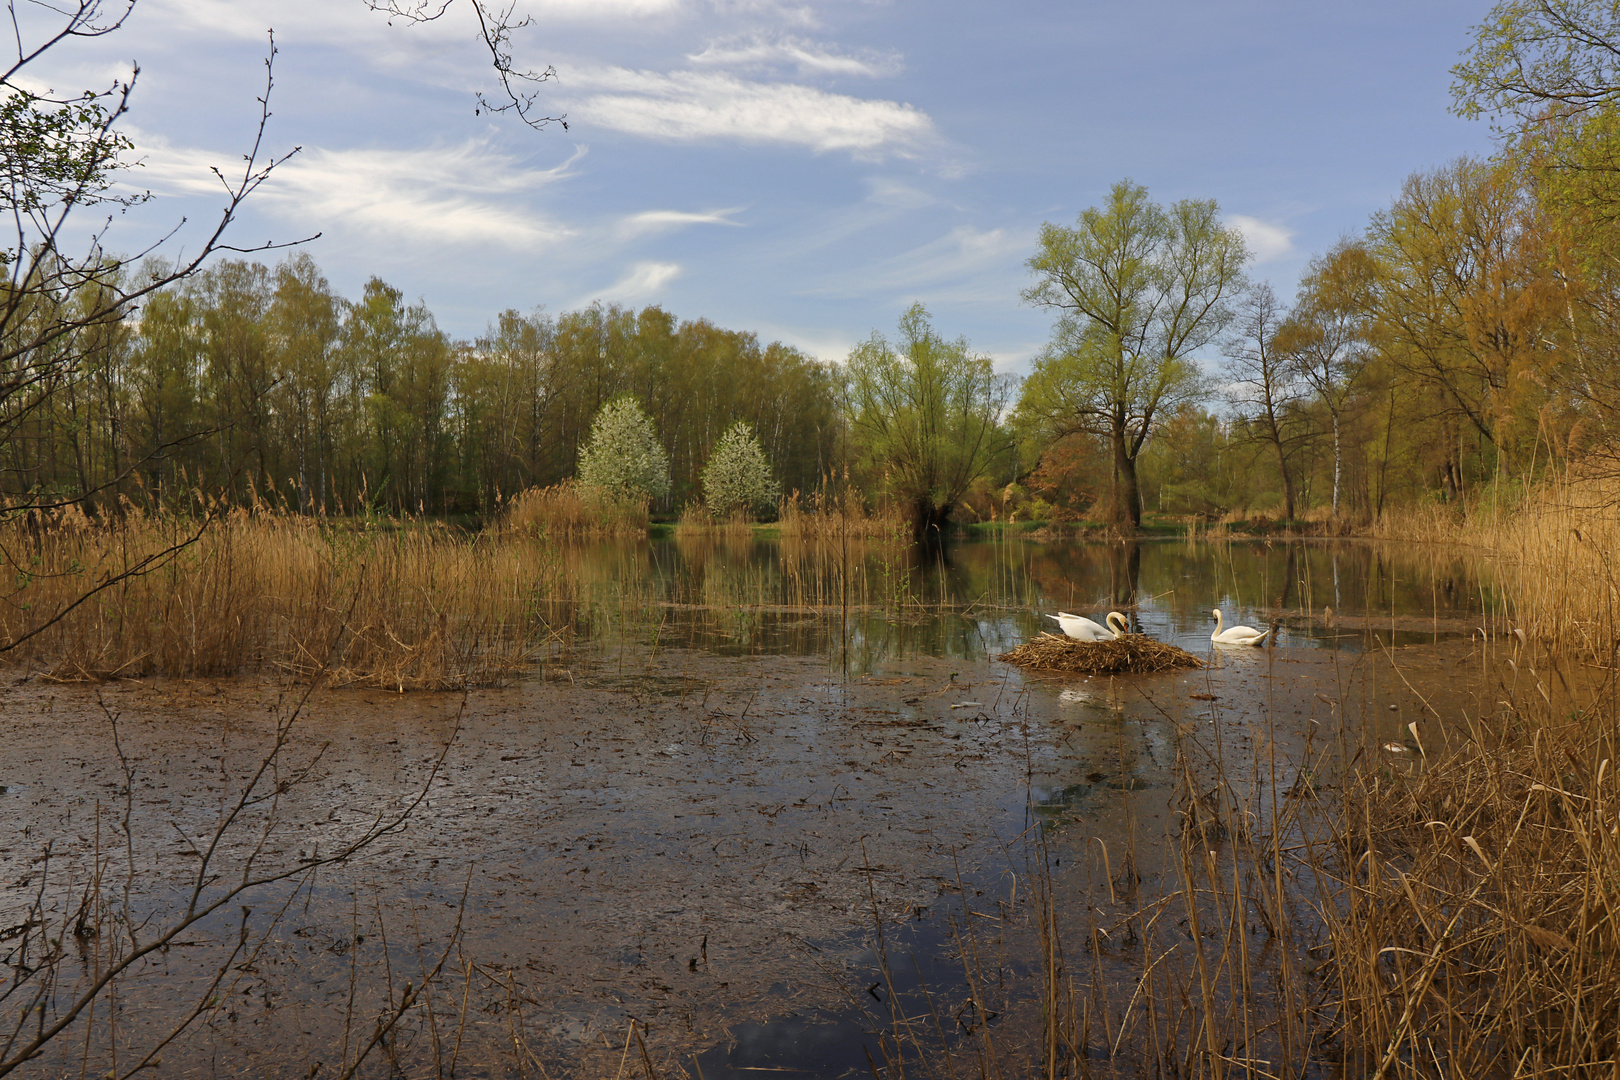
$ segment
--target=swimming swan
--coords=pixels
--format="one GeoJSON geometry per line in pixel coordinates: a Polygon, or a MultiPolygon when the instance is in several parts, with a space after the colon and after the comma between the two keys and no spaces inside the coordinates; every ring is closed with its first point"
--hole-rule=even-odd
{"type": "Polygon", "coordinates": [[[1124,617],[1119,612],[1110,612],[1106,618],[1108,626],[1106,627],[1086,618],[1063,612],[1057,614],[1045,616],[1058,622],[1064,634],[1073,639],[1088,642],[1098,642],[1111,640],[1121,635],[1125,630],[1115,627],[1114,619],[1118,619],[1122,627],[1126,626],[1124,617]]]}
{"type": "Polygon", "coordinates": [[[1223,629],[1223,618],[1220,609],[1214,609],[1212,613],[1217,623],[1216,629],[1211,635],[1212,642],[1217,645],[1230,645],[1251,646],[1260,645],[1271,632],[1269,628],[1264,631],[1241,625],[1223,629]]]}

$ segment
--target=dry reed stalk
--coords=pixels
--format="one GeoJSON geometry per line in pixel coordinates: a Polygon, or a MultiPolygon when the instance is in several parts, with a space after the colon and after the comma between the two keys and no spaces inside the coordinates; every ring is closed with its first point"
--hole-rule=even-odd
{"type": "Polygon", "coordinates": [[[846,539],[875,539],[901,541],[908,537],[909,525],[892,506],[869,512],[857,494],[846,488],[841,497],[820,491],[804,500],[796,491],[782,499],[779,509],[778,529],[781,536],[824,541],[836,541],[846,539]]]}
{"type": "Polygon", "coordinates": [[[1371,527],[1376,538],[1467,545],[1492,562],[1490,577],[1510,600],[1515,622],[1526,634],[1556,647],[1567,647],[1611,665],[1620,646],[1620,583],[1614,560],[1620,548],[1620,477],[1568,475],[1556,477],[1533,489],[1516,488],[1512,496],[1470,506],[1427,504],[1391,513],[1371,527]]]}
{"type": "Polygon", "coordinates": [[[617,499],[590,491],[570,481],[549,487],[528,489],[508,501],[503,512],[502,523],[504,529],[556,539],[571,537],[637,536],[646,534],[649,521],[647,500],[617,499]]]}
{"type": "Polygon", "coordinates": [[[266,665],[306,675],[320,668],[330,641],[340,642],[329,675],[335,681],[403,689],[494,684],[512,676],[549,631],[535,609],[537,598],[554,600],[569,593],[556,556],[533,542],[490,537],[470,540],[449,530],[416,524],[381,530],[288,515],[231,511],[206,530],[196,543],[152,569],[73,606],[93,584],[170,545],[189,522],[130,511],[121,520],[97,524],[70,510],[41,524],[14,519],[0,526],[0,544],[14,565],[28,567],[0,605],[0,640],[14,642],[60,613],[61,619],[7,654],[10,661],[35,666],[57,679],[89,679],[156,674],[176,676],[227,675],[266,665]]]}
{"type": "Polygon", "coordinates": [[[1083,642],[1060,635],[1043,633],[1039,637],[995,658],[1000,661],[1038,670],[1078,672],[1093,674],[1150,673],[1207,666],[1200,659],[1178,647],[1157,641],[1140,634],[1130,634],[1100,642],[1083,642]]]}
{"type": "Polygon", "coordinates": [[[1520,1075],[1611,1077],[1620,1048],[1620,830],[1614,822],[1620,794],[1614,767],[1620,735],[1612,698],[1598,707],[1560,714],[1542,696],[1508,693],[1497,713],[1469,723],[1465,740],[1408,778],[1381,771],[1360,774],[1350,791],[1334,837],[1344,892],[1327,911],[1332,950],[1329,973],[1341,1003],[1340,1038],[1377,1077],[1520,1075]]]}
{"type": "Polygon", "coordinates": [[[741,513],[735,513],[723,519],[714,517],[702,504],[693,502],[685,506],[675,526],[676,536],[697,536],[701,537],[720,536],[730,540],[753,540],[753,526],[748,517],[741,513]]]}

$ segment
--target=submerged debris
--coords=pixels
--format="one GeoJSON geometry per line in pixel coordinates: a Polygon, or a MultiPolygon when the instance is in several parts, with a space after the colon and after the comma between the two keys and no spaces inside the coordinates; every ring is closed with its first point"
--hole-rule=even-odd
{"type": "Polygon", "coordinates": [[[1043,633],[1039,637],[997,657],[999,661],[1036,669],[1079,672],[1090,674],[1151,673],[1184,668],[1198,668],[1206,666],[1199,658],[1181,648],[1160,642],[1141,634],[1130,634],[1100,642],[1082,642],[1062,635],[1043,633]]]}

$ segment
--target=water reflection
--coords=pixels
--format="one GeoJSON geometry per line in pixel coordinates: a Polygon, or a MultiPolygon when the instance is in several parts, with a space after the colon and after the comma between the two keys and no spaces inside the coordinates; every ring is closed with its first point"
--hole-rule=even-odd
{"type": "Polygon", "coordinates": [[[1384,643],[1410,644],[1466,635],[1506,605],[1482,568],[1456,549],[1339,541],[1148,541],[1048,544],[1013,541],[975,542],[923,549],[872,544],[821,545],[783,540],[683,536],[674,539],[567,549],[564,553],[579,598],[563,616],[579,636],[611,642],[619,638],[694,646],[723,653],[834,656],[859,672],[907,654],[978,659],[1004,651],[1046,629],[1042,614],[1061,609],[1098,618],[1119,609],[1135,629],[1191,650],[1207,650],[1215,606],[1232,622],[1275,628],[1275,643],[1284,647],[1369,648],[1375,632],[1384,643]]]}

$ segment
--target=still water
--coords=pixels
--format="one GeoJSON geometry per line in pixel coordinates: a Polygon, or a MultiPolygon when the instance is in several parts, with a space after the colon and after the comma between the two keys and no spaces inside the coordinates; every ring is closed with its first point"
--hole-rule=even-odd
{"type": "Polygon", "coordinates": [[[1126,613],[1134,630],[1191,650],[1207,648],[1214,607],[1221,607],[1226,623],[1273,627],[1276,646],[1347,648],[1429,643],[1466,635],[1506,613],[1508,606],[1478,560],[1454,549],[1341,541],[1142,542],[1094,543],[970,542],[928,550],[871,544],[819,547],[784,541],[675,538],[630,546],[603,546],[570,553],[583,602],[569,613],[577,634],[609,642],[623,636],[734,654],[826,655],[855,673],[909,655],[987,660],[1057,625],[1045,616],[1061,610],[1089,616],[1099,623],[1110,609],[1126,613]]]}
{"type": "MultiPolygon", "coordinates": [[[[526,1076],[631,1076],[641,1034],[659,1076],[748,1077],[775,1070],[828,1080],[877,1072],[923,1075],[943,1052],[969,1052],[990,1029],[1005,1033],[1009,1069],[1040,1029],[1043,926],[1086,957],[1100,1010],[1129,1014],[1142,973],[1136,950],[1087,946],[1178,889],[1188,804],[1222,792],[1258,814],[1301,786],[1302,762],[1330,747],[1392,770],[1421,754],[1414,731],[1473,702],[1477,633],[1497,634],[1511,608],[1484,563],[1454,549],[1343,542],[964,543],[938,550],[683,538],[556,549],[572,595],[536,597],[535,610],[557,633],[536,677],[462,696],[347,689],[314,695],[292,750],[312,762],[264,813],[265,859],[293,860],[426,793],[397,838],[296,888],[267,886],[242,913],[214,919],[120,990],[114,1022],[73,1047],[152,1044],[198,1000],[217,1004],[164,1058],[173,1075],[322,1076],[393,998],[400,972],[420,977],[434,950],[455,945],[455,973],[439,986],[435,1009],[404,1016],[370,1074],[526,1076]],[[1046,614],[1125,612],[1135,628],[1209,658],[1214,607],[1231,622],[1276,628],[1274,648],[1237,650],[1204,669],[1114,678],[1024,672],[994,658],[1054,625],[1046,614]],[[1032,917],[1032,881],[1055,897],[1050,921],[1032,917]],[[255,963],[229,964],[244,925],[254,934],[255,963]],[[900,1039],[896,1025],[935,1011],[924,1037],[900,1039]]],[[[51,870],[69,911],[104,860],[100,839],[127,828],[132,895],[156,911],[182,904],[194,861],[173,835],[205,836],[218,818],[220,776],[240,786],[285,711],[286,689],[274,680],[211,684],[136,682],[93,688],[26,686],[0,704],[0,882],[0,927],[26,923],[40,843],[57,842],[51,870]]],[[[1130,1072],[1149,1058],[1117,1037],[1097,1044],[1130,1072]]],[[[1184,950],[1154,972],[1172,977],[1189,940],[1168,916],[1160,945],[1184,950]]],[[[85,937],[73,977],[91,977],[98,938],[85,937]]],[[[61,1056],[26,1076],[69,1075],[81,1060],[61,1056]]],[[[1212,836],[1208,854],[1230,872],[1238,856],[1212,836]]]]}

